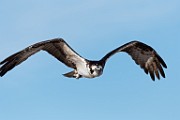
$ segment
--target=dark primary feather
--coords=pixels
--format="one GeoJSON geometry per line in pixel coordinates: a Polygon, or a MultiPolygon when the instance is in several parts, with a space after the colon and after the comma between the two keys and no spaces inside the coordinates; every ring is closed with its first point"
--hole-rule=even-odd
{"type": "Polygon", "coordinates": [[[133,41],[128,43],[127,43],[110,52],[103,57],[102,60],[106,62],[111,56],[118,52],[125,52],[129,54],[136,63],[136,64],[140,65],[141,68],[144,69],[145,73],[147,74],[149,73],[153,81],[154,79],[155,81],[155,74],[157,78],[160,79],[159,72],[161,75],[161,76],[165,78],[165,74],[163,69],[162,66],[165,68],[168,68],[163,60],[153,48],[141,42],[137,41],[133,41]]]}
{"type": "Polygon", "coordinates": [[[78,55],[63,39],[59,38],[55,38],[55,39],[45,41],[34,44],[12,55],[8,57],[1,62],[0,61],[0,65],[3,65],[0,68],[0,76],[2,76],[8,72],[10,70],[24,61],[29,57],[34,54],[40,51],[41,50],[43,50],[49,53],[60,61],[67,65],[68,66],[72,68],[75,68],[75,65],[72,59],[69,58],[73,58],[80,59],[81,61],[81,56],[78,55]]]}
{"type": "MultiPolygon", "coordinates": [[[[40,51],[40,50],[44,50],[69,67],[76,69],[76,63],[84,63],[84,61],[87,61],[75,52],[64,40],[60,38],[56,38],[56,39],[49,40],[37,43],[30,46],[8,57],[1,62],[0,63],[0,76],[4,75],[10,70],[24,61],[29,57],[34,54],[40,51]]],[[[155,74],[158,79],[160,79],[160,75],[165,78],[165,74],[163,68],[168,68],[163,60],[153,48],[141,42],[137,41],[133,41],[128,43],[127,43],[119,47],[105,55],[98,63],[102,65],[104,67],[105,64],[108,59],[113,55],[119,52],[125,52],[129,54],[132,58],[147,74],[149,73],[153,81],[154,79],[155,81],[155,74]]]]}

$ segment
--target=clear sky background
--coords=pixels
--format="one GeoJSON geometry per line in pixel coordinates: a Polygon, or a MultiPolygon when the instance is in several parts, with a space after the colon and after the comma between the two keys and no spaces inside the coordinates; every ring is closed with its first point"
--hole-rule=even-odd
{"type": "Polygon", "coordinates": [[[32,44],[40,41],[58,37],[62,37],[69,43],[71,47],[84,57],[89,59],[96,60],[100,59],[104,55],[111,50],[125,43],[136,39],[148,44],[155,48],[165,61],[168,67],[165,71],[167,77],[158,81],[153,82],[148,74],[147,76],[142,69],[140,69],[128,55],[123,53],[114,55],[107,63],[103,75],[97,78],[91,79],[84,79],[76,80],[63,77],[62,74],[71,70],[48,54],[43,51],[33,56],[22,64],[6,74],[4,77],[0,78],[0,120],[180,120],[180,84],[179,65],[180,56],[179,52],[180,36],[180,4],[179,0],[151,0],[151,1],[137,0],[68,0],[0,0],[0,61],[12,54],[32,44]]]}

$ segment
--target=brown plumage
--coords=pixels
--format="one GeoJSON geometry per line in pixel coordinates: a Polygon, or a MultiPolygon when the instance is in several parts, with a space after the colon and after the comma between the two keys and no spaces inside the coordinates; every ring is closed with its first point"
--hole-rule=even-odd
{"type": "Polygon", "coordinates": [[[66,77],[81,78],[81,77],[92,78],[99,76],[102,74],[106,61],[113,55],[119,52],[125,52],[129,54],[132,58],[145,72],[147,74],[149,73],[153,81],[154,79],[155,81],[155,76],[159,79],[160,79],[160,75],[165,78],[165,74],[163,68],[161,67],[168,68],[163,60],[153,48],[141,42],[137,41],[132,41],[121,46],[106,54],[102,59],[98,61],[94,61],[88,60],[82,57],[71,48],[63,39],[59,38],[54,39],[40,42],[32,45],[8,57],[1,62],[0,63],[1,67],[0,68],[0,76],[4,75],[10,70],[24,61],[29,57],[34,54],[42,50],[47,52],[66,65],[74,69],[75,70],[65,74],[64,74],[66,77]]]}
{"type": "Polygon", "coordinates": [[[55,39],[44,41],[34,44],[10,56],[1,62],[0,61],[0,65],[4,65],[0,67],[0,76],[3,76],[7,72],[24,61],[29,57],[34,54],[40,51],[41,50],[43,50],[47,52],[53,56],[60,61],[67,65],[67,66],[75,69],[76,68],[74,63],[71,60],[67,59],[71,57],[69,56],[80,57],[73,49],[68,46],[68,45],[63,39],[59,38],[55,38],[55,39]]]}
{"type": "Polygon", "coordinates": [[[168,68],[163,60],[153,48],[141,42],[137,41],[132,41],[112,51],[105,56],[104,55],[103,60],[107,61],[106,60],[113,55],[118,52],[125,52],[129,54],[135,62],[136,64],[140,65],[141,68],[144,69],[144,70],[147,75],[149,72],[152,79],[153,80],[155,80],[155,78],[154,74],[156,74],[156,76],[159,80],[160,79],[159,72],[165,79],[165,74],[162,68],[162,65],[164,68],[168,68]]]}

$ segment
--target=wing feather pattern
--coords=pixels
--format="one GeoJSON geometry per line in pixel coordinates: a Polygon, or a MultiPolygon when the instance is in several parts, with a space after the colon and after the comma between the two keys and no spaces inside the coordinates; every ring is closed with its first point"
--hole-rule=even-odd
{"type": "Polygon", "coordinates": [[[111,56],[119,52],[125,52],[129,54],[135,62],[136,64],[140,65],[141,68],[144,69],[145,73],[147,74],[149,73],[153,81],[154,79],[155,81],[155,74],[157,78],[160,79],[159,72],[161,75],[161,76],[165,78],[165,74],[163,69],[162,66],[165,68],[167,68],[166,63],[164,61],[153,48],[141,42],[137,41],[133,41],[128,43],[127,43],[121,46],[105,55],[102,59],[102,61],[106,62],[111,56]]]}
{"type": "Polygon", "coordinates": [[[55,38],[55,39],[43,41],[32,45],[10,56],[5,59],[1,62],[0,63],[0,75],[1,77],[7,73],[10,70],[24,61],[32,55],[42,50],[46,51],[47,52],[63,63],[69,67],[76,69],[75,68],[75,60],[83,61],[84,59],[73,50],[63,39],[59,38],[55,38]]]}

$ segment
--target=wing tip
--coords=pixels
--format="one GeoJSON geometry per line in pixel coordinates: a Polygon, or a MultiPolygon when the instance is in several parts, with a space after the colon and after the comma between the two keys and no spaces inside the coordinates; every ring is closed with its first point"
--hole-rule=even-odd
{"type": "Polygon", "coordinates": [[[155,81],[155,77],[154,73],[152,73],[150,72],[151,79],[154,81],[155,81]]]}
{"type": "Polygon", "coordinates": [[[163,67],[167,69],[167,66],[163,59],[159,56],[161,55],[159,55],[155,52],[157,58],[163,67]]]}
{"type": "Polygon", "coordinates": [[[0,77],[3,77],[5,74],[6,73],[0,72],[0,77]]]}
{"type": "Polygon", "coordinates": [[[162,78],[166,78],[166,77],[165,73],[160,64],[159,65],[158,69],[153,69],[155,68],[151,69],[150,70],[150,66],[147,70],[147,68],[144,68],[144,72],[147,74],[150,74],[151,79],[154,81],[155,81],[157,77],[158,80],[160,80],[162,76],[162,78]]]}
{"type": "MultiPolygon", "coordinates": [[[[151,77],[154,82],[156,77],[158,80],[162,80],[160,79],[162,78],[160,77],[166,78],[166,76],[164,72],[162,74],[160,71],[161,77],[160,76],[159,73],[157,76],[157,73],[155,78],[155,76],[151,76],[151,77]]],[[[153,74],[154,74],[154,73],[153,72],[153,74]]]]}
{"type": "Polygon", "coordinates": [[[1,67],[0,68],[0,77],[3,77],[7,72],[7,70],[6,70],[1,67]]]}

